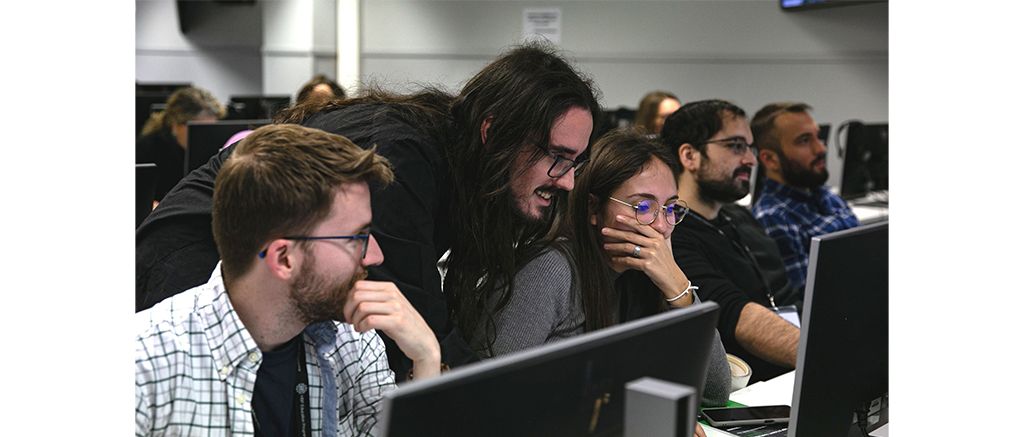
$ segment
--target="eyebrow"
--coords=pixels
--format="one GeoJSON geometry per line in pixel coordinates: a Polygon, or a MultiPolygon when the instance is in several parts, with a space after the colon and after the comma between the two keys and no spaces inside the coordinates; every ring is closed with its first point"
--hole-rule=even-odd
{"type": "MultiPolygon", "coordinates": [[[[577,154],[577,151],[573,149],[563,145],[549,144],[548,149],[551,152],[560,154],[573,155],[577,154]]],[[[578,152],[582,154],[584,152],[578,152]]]]}
{"type": "MultiPolygon", "coordinates": [[[[648,193],[637,193],[627,197],[627,199],[632,199],[637,197],[655,201],[657,201],[657,197],[655,195],[648,193]]],[[[666,203],[678,200],[678,195],[674,195],[667,199],[666,203]]]]}

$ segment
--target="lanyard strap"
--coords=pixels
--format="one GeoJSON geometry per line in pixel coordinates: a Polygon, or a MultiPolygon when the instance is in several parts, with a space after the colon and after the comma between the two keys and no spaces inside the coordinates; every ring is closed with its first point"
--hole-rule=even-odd
{"type": "MultiPolygon", "coordinates": [[[[767,298],[773,310],[778,311],[778,308],[775,303],[773,293],[763,274],[756,258],[748,246],[740,241],[734,240],[727,235],[722,230],[699,215],[691,213],[690,215],[705,225],[713,229],[717,232],[724,238],[730,241],[734,248],[738,249],[747,256],[764,288],[767,298]]],[[[741,238],[739,231],[735,227],[729,217],[721,213],[723,218],[736,234],[737,239],[741,238]]]]}
{"type": "Polygon", "coordinates": [[[300,342],[296,381],[293,407],[292,436],[311,437],[310,403],[309,398],[308,378],[305,353],[305,344],[300,337],[300,342]]]}

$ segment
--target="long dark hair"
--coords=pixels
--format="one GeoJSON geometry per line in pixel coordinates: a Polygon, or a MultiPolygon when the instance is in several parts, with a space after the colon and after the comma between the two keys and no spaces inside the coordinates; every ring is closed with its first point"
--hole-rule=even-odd
{"type": "Polygon", "coordinates": [[[667,149],[658,141],[633,128],[621,128],[609,132],[596,141],[592,147],[590,160],[575,180],[575,189],[569,194],[568,209],[561,214],[556,227],[548,237],[554,246],[566,254],[574,268],[574,280],[581,292],[585,319],[585,328],[588,332],[612,325],[612,311],[617,309],[610,299],[613,295],[614,281],[608,258],[604,251],[600,230],[605,207],[612,192],[629,179],[640,172],[654,159],[662,161],[672,170],[674,178],[678,177],[680,168],[667,149]],[[597,215],[597,225],[590,224],[593,213],[597,215]]]}
{"type": "Polygon", "coordinates": [[[600,110],[592,81],[582,75],[547,45],[533,43],[517,47],[501,56],[468,81],[452,105],[451,114],[458,129],[448,154],[454,186],[450,214],[454,235],[444,285],[451,316],[468,342],[480,334],[488,350],[494,339],[493,312],[507,304],[515,272],[536,254],[540,247],[533,245],[550,229],[551,221],[535,223],[521,218],[511,192],[510,181],[523,175],[526,169],[546,155],[539,147],[547,144],[556,119],[574,106],[589,110],[596,120],[600,119],[600,110]],[[525,167],[514,173],[513,163],[522,150],[529,150],[531,154],[525,167]],[[481,136],[481,129],[487,120],[486,143],[481,136]]]}

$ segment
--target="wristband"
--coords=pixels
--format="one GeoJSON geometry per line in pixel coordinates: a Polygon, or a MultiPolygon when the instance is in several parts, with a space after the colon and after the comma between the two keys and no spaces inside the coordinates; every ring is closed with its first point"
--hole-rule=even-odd
{"type": "Polygon", "coordinates": [[[666,302],[673,302],[691,293],[691,290],[696,290],[700,288],[691,284],[693,283],[688,280],[688,285],[684,290],[674,297],[670,298],[665,298],[666,302]]]}

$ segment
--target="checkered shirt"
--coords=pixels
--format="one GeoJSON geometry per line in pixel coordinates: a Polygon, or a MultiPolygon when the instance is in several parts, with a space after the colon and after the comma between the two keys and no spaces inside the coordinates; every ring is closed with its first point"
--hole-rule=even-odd
{"type": "Polygon", "coordinates": [[[770,179],[766,179],[763,192],[753,207],[753,214],[769,236],[775,240],[783,259],[790,282],[795,287],[801,288],[805,285],[808,266],[808,259],[812,237],[858,226],[859,222],[846,202],[823,186],[809,192],[781,184],[770,179]]]}
{"type": "MultiPolygon", "coordinates": [[[[252,399],[258,369],[262,361],[262,353],[234,310],[223,283],[219,263],[209,282],[174,296],[145,311],[136,314],[136,436],[209,436],[254,435],[252,399]]],[[[382,341],[375,331],[359,334],[349,324],[338,322],[320,322],[306,327],[303,335],[309,386],[311,427],[314,436],[342,436],[371,434],[375,425],[382,395],[394,387],[394,376],[389,368],[382,341]],[[329,369],[331,377],[323,378],[322,369],[329,369]]]]}

